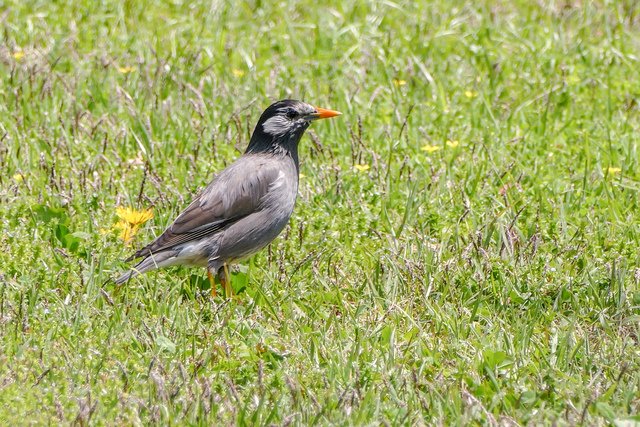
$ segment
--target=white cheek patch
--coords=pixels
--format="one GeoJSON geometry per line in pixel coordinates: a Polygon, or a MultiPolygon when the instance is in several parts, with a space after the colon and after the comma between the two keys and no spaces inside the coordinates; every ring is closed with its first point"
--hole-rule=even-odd
{"type": "Polygon", "coordinates": [[[284,118],[280,116],[274,116],[265,121],[263,125],[263,129],[265,133],[275,136],[280,136],[284,135],[288,131],[292,124],[284,118]]]}

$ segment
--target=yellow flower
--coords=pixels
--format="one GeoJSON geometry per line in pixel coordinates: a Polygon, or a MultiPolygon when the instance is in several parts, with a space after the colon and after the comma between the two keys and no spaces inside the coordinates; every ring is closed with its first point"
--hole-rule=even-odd
{"type": "Polygon", "coordinates": [[[621,172],[622,169],[618,167],[613,167],[609,166],[611,167],[605,168],[603,169],[608,172],[609,175],[613,175],[618,173],[621,172]]]}
{"type": "Polygon", "coordinates": [[[459,145],[459,141],[458,140],[450,141],[452,140],[447,140],[446,143],[447,146],[451,148],[455,148],[459,145]]]}
{"type": "Polygon", "coordinates": [[[402,86],[406,85],[407,82],[405,80],[395,79],[393,81],[396,86],[402,86]]]}
{"type": "Polygon", "coordinates": [[[25,55],[24,52],[20,51],[17,51],[13,53],[12,56],[14,59],[19,60],[25,55]]]}
{"type": "Polygon", "coordinates": [[[305,174],[301,173],[299,175],[299,179],[302,179],[307,177],[305,174]]]}
{"type": "Polygon", "coordinates": [[[371,168],[370,167],[368,164],[357,164],[359,165],[355,165],[355,168],[360,171],[365,171],[371,168]]]}
{"type": "Polygon", "coordinates": [[[116,213],[122,220],[127,222],[131,226],[138,226],[153,218],[154,216],[153,212],[149,209],[140,211],[137,211],[128,207],[127,208],[121,207],[116,208],[116,213]]]}
{"type": "Polygon", "coordinates": [[[126,74],[135,71],[135,69],[129,66],[125,66],[127,67],[118,67],[118,71],[123,74],[126,74]]]}
{"type": "Polygon", "coordinates": [[[432,153],[441,149],[441,146],[437,145],[424,145],[426,146],[422,146],[421,149],[423,151],[427,151],[428,153],[432,153]]]}
{"type": "Polygon", "coordinates": [[[23,180],[23,175],[19,173],[15,174],[12,177],[14,180],[19,182],[23,180]]]}
{"type": "Polygon", "coordinates": [[[233,69],[232,72],[235,76],[240,77],[244,75],[246,73],[242,70],[238,69],[233,69]]]}
{"type": "Polygon", "coordinates": [[[125,220],[123,219],[114,225],[115,230],[116,228],[121,230],[119,237],[124,240],[128,247],[133,238],[139,230],[139,225],[133,225],[125,220]]]}
{"type": "Polygon", "coordinates": [[[116,213],[120,219],[111,229],[100,228],[99,231],[103,235],[111,232],[115,230],[120,230],[119,237],[124,240],[128,247],[130,246],[130,242],[140,229],[140,225],[152,218],[154,215],[150,209],[139,211],[130,208],[118,207],[116,209],[116,213]]]}
{"type": "Polygon", "coordinates": [[[467,90],[466,89],[465,94],[468,98],[472,98],[477,96],[477,93],[475,93],[469,90],[467,90]]]}

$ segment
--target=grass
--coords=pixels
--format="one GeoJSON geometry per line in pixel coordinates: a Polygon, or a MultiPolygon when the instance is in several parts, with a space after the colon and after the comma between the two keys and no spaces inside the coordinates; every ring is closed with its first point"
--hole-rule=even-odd
{"type": "Polygon", "coordinates": [[[492,2],[341,2],[338,6],[306,0],[269,4],[265,2],[8,0],[1,18],[0,72],[0,418],[4,424],[377,425],[632,425],[640,420],[640,322],[639,189],[640,10],[634,2],[492,2]],[[120,289],[108,280],[128,267],[120,261],[161,232],[215,173],[243,152],[260,112],[274,100],[289,96],[344,112],[342,117],[314,125],[302,141],[300,199],[289,227],[269,248],[233,273],[237,300],[210,299],[205,270],[176,268],[152,272],[120,289]],[[155,211],[128,248],[113,230],[118,205],[155,211]]]}

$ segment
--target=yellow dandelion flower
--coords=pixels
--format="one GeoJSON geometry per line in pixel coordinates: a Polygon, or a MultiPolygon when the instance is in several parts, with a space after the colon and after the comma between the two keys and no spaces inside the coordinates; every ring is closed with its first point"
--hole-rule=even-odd
{"type": "Polygon", "coordinates": [[[467,98],[472,98],[477,96],[477,93],[475,93],[469,90],[466,90],[465,92],[465,96],[469,97],[467,98]]]}
{"type": "Polygon", "coordinates": [[[101,228],[100,227],[99,232],[103,235],[110,233],[113,229],[108,229],[101,228]]]}
{"type": "Polygon", "coordinates": [[[13,53],[12,56],[14,59],[19,60],[25,56],[24,52],[20,51],[17,51],[13,53]]]}
{"type": "Polygon", "coordinates": [[[368,164],[359,164],[354,167],[359,171],[365,171],[371,168],[370,167],[368,164]]]}
{"type": "Polygon", "coordinates": [[[128,66],[124,67],[118,67],[118,71],[123,74],[127,74],[128,73],[133,72],[136,70],[132,67],[128,66]]]}
{"type": "Polygon", "coordinates": [[[407,82],[405,80],[395,79],[393,81],[396,86],[402,86],[406,85],[407,82]]]}
{"type": "Polygon", "coordinates": [[[153,212],[149,209],[137,211],[128,207],[117,207],[116,212],[117,216],[132,226],[138,226],[153,218],[154,216],[153,212]]]}
{"type": "Polygon", "coordinates": [[[447,146],[451,148],[455,148],[459,145],[459,141],[457,140],[452,140],[454,141],[448,140],[447,139],[446,144],[447,146]]]}
{"type": "Polygon", "coordinates": [[[121,231],[118,237],[125,241],[128,247],[133,238],[137,233],[139,229],[139,226],[130,224],[130,223],[123,219],[114,225],[114,228],[121,230],[121,231]]]}
{"type": "Polygon", "coordinates": [[[15,173],[12,177],[14,180],[19,182],[23,180],[24,178],[22,174],[18,173],[16,175],[15,173]]]}
{"type": "Polygon", "coordinates": [[[609,167],[603,169],[608,172],[609,175],[613,175],[621,172],[622,169],[618,167],[609,167]]]}
{"type": "Polygon", "coordinates": [[[242,70],[238,69],[233,69],[232,72],[235,76],[240,77],[244,75],[246,73],[242,70]]]}
{"type": "Polygon", "coordinates": [[[307,177],[305,174],[301,173],[299,175],[299,179],[302,179],[307,177]]]}
{"type": "Polygon", "coordinates": [[[116,229],[121,230],[126,228],[130,228],[130,223],[123,219],[120,220],[114,224],[113,228],[110,230],[114,230],[116,229]]]}
{"type": "Polygon", "coordinates": [[[428,153],[432,153],[441,149],[441,146],[439,145],[425,145],[421,147],[422,152],[423,151],[427,151],[428,153]]]}
{"type": "Polygon", "coordinates": [[[137,232],[136,228],[125,227],[127,228],[122,229],[122,231],[119,235],[119,239],[120,238],[125,241],[128,246],[137,232]]]}

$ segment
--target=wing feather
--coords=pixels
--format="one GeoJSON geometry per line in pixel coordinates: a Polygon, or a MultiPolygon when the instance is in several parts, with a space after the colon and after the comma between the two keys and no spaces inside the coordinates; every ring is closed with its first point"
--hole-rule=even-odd
{"type": "Polygon", "coordinates": [[[218,175],[205,189],[176,219],[163,233],[148,245],[132,255],[127,261],[174,248],[180,245],[207,237],[224,230],[241,219],[259,210],[264,197],[269,191],[269,187],[281,174],[279,169],[251,155],[244,155],[218,175]]]}

